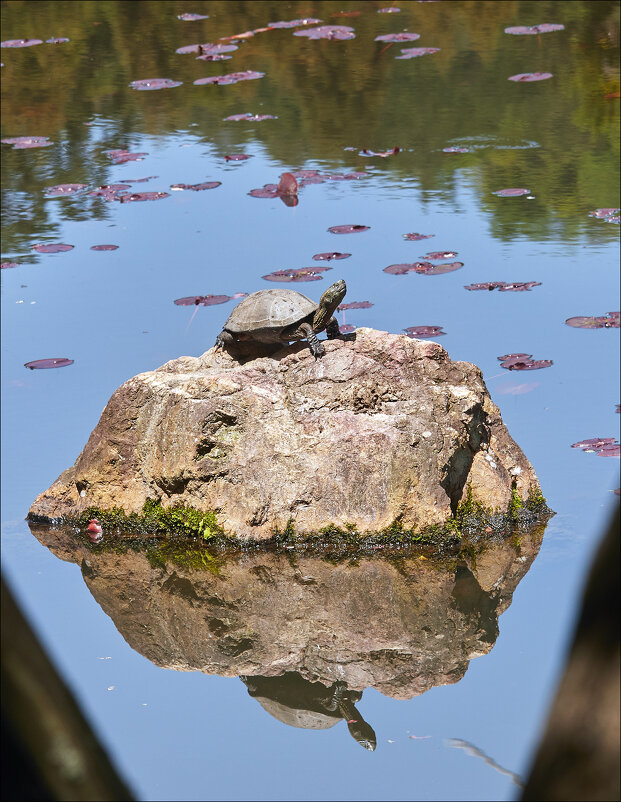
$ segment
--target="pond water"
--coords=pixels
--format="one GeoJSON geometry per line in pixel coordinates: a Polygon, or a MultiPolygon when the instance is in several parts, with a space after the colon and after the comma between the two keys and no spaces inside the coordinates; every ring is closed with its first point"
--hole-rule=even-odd
{"type": "Polygon", "coordinates": [[[401,2],[392,14],[380,2],[74,2],[2,3],[3,40],[40,39],[42,44],[2,48],[2,138],[48,137],[49,147],[2,146],[2,263],[2,309],[2,567],[29,618],[121,772],[141,799],[258,799],[488,800],[514,798],[525,776],[559,676],[587,566],[617,500],[618,460],[570,446],[593,437],[618,437],[618,331],[610,326],[588,329],[566,325],[567,318],[604,316],[619,309],[618,226],[589,212],[619,207],[619,7],[615,2],[401,2]],[[264,555],[166,567],[138,551],[122,555],[91,552],[86,540],[29,528],[24,519],[32,500],[75,461],[113,390],[133,375],[211,347],[235,301],[217,305],[175,306],[176,298],[241,293],[290,284],[265,281],[267,273],[330,266],[330,270],[295,288],[317,299],[333,278],[346,278],[347,302],[370,301],[371,307],[346,312],[346,324],[400,332],[411,326],[442,326],[438,340],[453,358],[477,363],[511,433],[532,463],[554,516],[545,530],[489,551],[487,562],[440,572],[411,559],[397,564],[369,557],[354,565],[264,555]],[[247,194],[299,169],[332,177],[300,187],[297,205],[247,194]],[[352,39],[314,39],[297,35],[312,25],[261,30],[271,22],[311,18],[354,29],[352,39]],[[451,273],[391,275],[386,266],[416,263],[436,251],[458,254],[432,263],[463,262],[451,273]],[[216,62],[177,49],[251,31],[216,62]],[[168,193],[156,200],[129,203],[89,194],[98,187],[125,182],[126,193],[168,193]],[[501,368],[498,356],[520,352],[554,364],[526,372],[501,368]],[[194,85],[197,79],[251,70],[265,76],[223,85],[194,85]],[[539,282],[528,291],[466,290],[464,286],[487,282],[539,282]],[[564,29],[512,36],[505,27],[560,24],[564,29]],[[140,92],[128,84],[159,77],[180,85],[140,92]],[[73,365],[28,371],[25,362],[63,357],[73,365]],[[335,236],[334,225],[368,225],[367,231],[335,236]],[[401,50],[415,46],[439,51],[401,60],[401,50]],[[421,36],[392,43],[375,37],[400,31],[421,36]],[[61,242],[72,249],[40,254],[33,246],[61,242]],[[313,254],[349,252],[347,260],[313,261],[313,254]],[[221,182],[208,190],[171,189],[171,185],[221,182]],[[85,186],[59,196],[45,191],[64,183],[85,186]],[[522,73],[552,73],[537,81],[508,81],[522,73]],[[245,112],[268,120],[225,120],[245,112]],[[185,21],[177,17],[192,12],[208,18],[185,21]],[[142,155],[112,159],[105,151],[142,155]],[[525,194],[494,194],[519,187],[525,194]]]}

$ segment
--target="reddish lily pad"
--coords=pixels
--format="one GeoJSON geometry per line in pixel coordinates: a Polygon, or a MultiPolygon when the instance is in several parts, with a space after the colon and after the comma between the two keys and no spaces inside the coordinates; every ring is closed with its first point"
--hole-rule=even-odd
{"type": "Polygon", "coordinates": [[[70,41],[70,39],[65,37],[52,37],[48,39],[47,38],[46,43],[57,44],[62,43],[66,43],[70,41]]]}
{"type": "Polygon", "coordinates": [[[200,43],[185,46],[178,48],[175,52],[178,54],[192,54],[196,53],[206,55],[210,55],[221,54],[236,51],[239,47],[233,44],[209,43],[200,43]]]}
{"type": "Polygon", "coordinates": [[[310,267],[306,268],[283,270],[278,270],[266,275],[262,276],[262,278],[269,281],[284,282],[306,282],[320,280],[322,277],[321,273],[332,268],[326,267],[310,267]]]}
{"type": "Polygon", "coordinates": [[[195,13],[184,13],[176,16],[178,19],[184,21],[195,21],[209,18],[209,16],[195,13]]]}
{"type": "Polygon", "coordinates": [[[312,258],[316,261],[324,261],[339,260],[348,258],[352,255],[348,253],[332,252],[328,252],[324,253],[315,254],[312,258]]]}
{"type": "Polygon", "coordinates": [[[351,225],[340,225],[329,227],[327,230],[332,233],[338,234],[360,233],[370,229],[370,226],[358,225],[355,224],[351,225]]]}
{"type": "Polygon", "coordinates": [[[342,324],[340,325],[339,326],[339,330],[340,334],[348,334],[356,330],[356,326],[349,324],[342,324]]]}
{"type": "Polygon", "coordinates": [[[118,184],[104,185],[86,193],[90,196],[99,197],[107,201],[114,201],[119,199],[120,193],[125,193],[129,190],[125,184],[118,184]]]}
{"type": "Polygon", "coordinates": [[[382,271],[393,275],[404,275],[414,270],[414,263],[401,263],[399,264],[392,264],[384,268],[382,271]]]}
{"type": "Polygon", "coordinates": [[[217,187],[221,185],[221,182],[217,181],[211,181],[195,184],[188,184],[182,183],[170,185],[171,190],[189,190],[198,191],[212,189],[217,187]]]}
{"type": "Polygon", "coordinates": [[[75,247],[72,245],[61,243],[50,243],[48,244],[39,244],[32,246],[33,250],[37,251],[39,253],[53,253],[66,252],[73,249],[75,247]]]}
{"type": "Polygon", "coordinates": [[[153,201],[169,197],[169,193],[165,192],[144,192],[140,193],[134,193],[122,195],[117,198],[123,203],[138,201],[153,201]]]}
{"type": "Polygon", "coordinates": [[[352,302],[341,304],[337,307],[338,311],[350,310],[355,309],[364,309],[371,308],[374,304],[368,301],[363,301],[361,302],[352,302]]]}
{"type": "Polygon", "coordinates": [[[549,367],[553,364],[552,360],[533,360],[531,354],[518,353],[514,353],[498,357],[498,360],[501,361],[501,367],[511,370],[527,370],[540,369],[549,367]]]}
{"type": "Polygon", "coordinates": [[[543,72],[534,72],[530,73],[523,73],[514,75],[509,77],[508,80],[515,82],[533,82],[545,80],[549,79],[553,77],[553,73],[543,72]]]}
{"type": "Polygon", "coordinates": [[[394,58],[403,60],[410,59],[440,52],[441,48],[427,47],[415,47],[413,48],[409,48],[401,49],[402,55],[397,56],[394,58]]]}
{"type": "Polygon", "coordinates": [[[6,261],[7,262],[2,262],[0,265],[0,269],[8,269],[15,268],[19,267],[19,263],[17,263],[6,261]]]}
{"type": "Polygon", "coordinates": [[[355,38],[355,34],[354,29],[348,26],[328,25],[301,30],[293,32],[295,36],[304,36],[314,40],[322,39],[335,40],[349,40],[355,38]]]}
{"type": "Polygon", "coordinates": [[[226,85],[236,83],[240,81],[258,79],[264,77],[265,73],[250,70],[238,72],[217,76],[196,79],[193,83],[195,85],[204,85],[209,84],[226,85]]]}
{"type": "Polygon", "coordinates": [[[397,13],[401,12],[401,9],[397,7],[385,7],[377,10],[377,13],[397,13]]]}
{"type": "Polygon", "coordinates": [[[197,306],[201,305],[205,306],[221,304],[238,298],[247,297],[248,293],[238,292],[231,296],[225,295],[219,295],[193,296],[176,299],[174,305],[187,306],[193,305],[197,306]]]}
{"type": "Polygon", "coordinates": [[[254,115],[250,113],[243,113],[229,116],[223,119],[226,121],[261,121],[269,119],[277,119],[277,116],[268,114],[258,114],[254,115]]]}
{"type": "Polygon", "coordinates": [[[606,316],[588,317],[580,316],[567,319],[565,323],[572,327],[588,329],[605,328],[620,328],[620,312],[609,312],[606,316]]]}
{"type": "Polygon", "coordinates": [[[598,438],[596,437],[577,442],[571,445],[572,448],[578,448],[587,451],[596,451],[605,446],[613,444],[616,442],[616,438],[612,437],[598,438]]]}
{"type": "Polygon", "coordinates": [[[7,138],[0,140],[3,144],[12,144],[14,149],[27,149],[43,147],[47,147],[53,145],[53,142],[49,141],[49,137],[37,136],[25,136],[19,137],[7,138]]]}
{"type": "Polygon", "coordinates": [[[61,184],[53,187],[45,188],[45,194],[50,197],[67,196],[75,193],[87,188],[88,185],[75,183],[70,183],[66,184],[61,184]]]}
{"type": "Polygon", "coordinates": [[[48,358],[27,362],[24,366],[32,370],[37,369],[47,369],[68,366],[74,363],[74,360],[66,358],[48,358]]]}
{"type": "Polygon", "coordinates": [[[37,39],[15,39],[13,40],[7,40],[0,42],[0,47],[5,48],[16,48],[27,47],[35,45],[42,44],[44,41],[37,39]]]}
{"type": "Polygon", "coordinates": [[[500,281],[496,281],[492,282],[478,283],[470,285],[466,285],[465,289],[473,291],[474,290],[487,290],[491,291],[495,289],[499,289],[499,291],[530,291],[531,288],[535,286],[541,286],[541,282],[516,282],[508,283],[500,281]]]}
{"type": "Polygon", "coordinates": [[[133,153],[123,149],[114,149],[103,152],[115,164],[120,164],[132,161],[139,161],[149,154],[145,152],[139,153],[133,153]]]}
{"type": "Polygon", "coordinates": [[[589,212],[589,216],[604,220],[612,223],[619,224],[621,220],[620,214],[621,210],[618,208],[602,208],[589,212]]]}
{"type": "Polygon", "coordinates": [[[101,244],[97,245],[91,246],[90,250],[99,251],[112,251],[118,249],[119,247],[118,245],[110,244],[101,244]]]}
{"type": "Polygon", "coordinates": [[[522,196],[530,194],[530,190],[526,188],[507,188],[496,191],[492,193],[500,197],[511,197],[522,196]]]}
{"type": "Polygon", "coordinates": [[[224,157],[226,161],[243,161],[252,157],[250,155],[242,154],[232,154],[226,155],[224,157]]]}
{"type": "Polygon", "coordinates": [[[456,257],[458,255],[457,252],[451,251],[434,251],[426,254],[423,258],[427,259],[436,260],[448,259],[456,257]]]}
{"type": "Polygon", "coordinates": [[[443,331],[441,326],[424,325],[422,326],[417,326],[409,327],[404,329],[408,337],[415,339],[425,339],[444,335],[447,333],[443,331]]]}
{"type": "Polygon", "coordinates": [[[226,54],[212,53],[208,53],[196,57],[196,60],[201,60],[209,62],[213,62],[225,60],[230,60],[233,56],[226,54]]]}
{"type": "Polygon", "coordinates": [[[130,88],[141,91],[156,90],[168,88],[173,88],[182,85],[183,82],[174,80],[167,78],[156,78],[154,79],[144,79],[132,81],[129,85],[130,88]]]}
{"type": "Polygon", "coordinates": [[[529,35],[564,30],[565,26],[561,24],[556,24],[544,23],[532,26],[516,26],[505,28],[504,32],[508,34],[519,35],[529,35]]]}
{"type": "Polygon", "coordinates": [[[456,261],[456,262],[438,264],[434,265],[428,262],[418,262],[414,263],[413,270],[420,275],[439,275],[455,271],[463,267],[464,263],[456,261]]]}
{"type": "Polygon", "coordinates": [[[621,457],[621,445],[618,443],[614,443],[612,444],[606,445],[601,448],[597,451],[597,456],[604,457],[621,457]]]}
{"type": "Polygon", "coordinates": [[[319,19],[309,18],[302,18],[289,21],[280,21],[268,23],[268,29],[284,29],[309,25],[316,25],[323,21],[319,19]]]}
{"type": "Polygon", "coordinates": [[[391,155],[394,155],[400,152],[400,147],[396,146],[390,150],[383,152],[377,152],[364,148],[359,152],[359,156],[372,156],[387,157],[391,155]]]}
{"type": "Polygon", "coordinates": [[[395,42],[414,41],[420,38],[420,34],[407,32],[401,32],[397,33],[391,33],[377,36],[374,41],[387,42],[395,42]]]}
{"type": "Polygon", "coordinates": [[[436,235],[425,235],[418,233],[407,233],[403,235],[404,239],[408,241],[418,241],[434,237],[436,235]]]}
{"type": "Polygon", "coordinates": [[[471,151],[467,148],[463,147],[445,147],[447,148],[443,148],[443,152],[450,153],[466,153],[471,151]]]}

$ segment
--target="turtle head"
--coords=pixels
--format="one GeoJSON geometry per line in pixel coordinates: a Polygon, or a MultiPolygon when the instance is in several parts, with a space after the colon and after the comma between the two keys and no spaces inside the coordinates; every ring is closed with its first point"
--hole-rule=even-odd
{"type": "Polygon", "coordinates": [[[345,296],[347,288],[344,280],[340,279],[326,289],[321,298],[313,320],[313,330],[316,332],[322,331],[326,326],[334,314],[338,305],[339,305],[345,296]]]}

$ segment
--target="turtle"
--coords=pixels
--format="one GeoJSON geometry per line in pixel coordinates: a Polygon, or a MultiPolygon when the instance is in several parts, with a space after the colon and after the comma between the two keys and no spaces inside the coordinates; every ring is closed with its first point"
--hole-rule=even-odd
{"type": "Polygon", "coordinates": [[[289,289],[264,289],[251,294],[238,304],[230,314],[216,340],[216,348],[225,348],[235,355],[268,355],[283,347],[288,342],[306,339],[315,359],[324,356],[325,348],[316,335],[325,329],[329,339],[339,336],[339,327],[333,313],[346,295],[346,282],[340,278],[322,294],[319,304],[299,292],[289,289]]]}

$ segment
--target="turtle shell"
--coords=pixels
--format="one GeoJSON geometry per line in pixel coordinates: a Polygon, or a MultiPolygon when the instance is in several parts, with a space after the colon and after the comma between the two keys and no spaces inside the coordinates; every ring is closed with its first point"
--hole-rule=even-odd
{"type": "Polygon", "coordinates": [[[224,325],[225,329],[235,334],[265,329],[280,329],[301,321],[317,310],[318,304],[297,291],[285,289],[267,289],[258,291],[248,296],[235,307],[224,325]]]}

